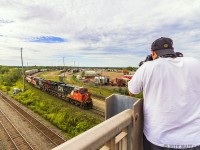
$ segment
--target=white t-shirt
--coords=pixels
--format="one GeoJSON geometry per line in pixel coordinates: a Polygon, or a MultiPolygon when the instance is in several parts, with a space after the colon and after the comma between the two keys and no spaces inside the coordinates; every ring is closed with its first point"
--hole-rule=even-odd
{"type": "Polygon", "coordinates": [[[164,147],[169,146],[177,148],[181,148],[182,145],[187,147],[192,146],[194,147],[200,145],[200,62],[194,58],[184,57],[178,57],[174,59],[172,58],[159,58],[155,60],[144,63],[136,72],[132,78],[128,83],[128,87],[130,92],[134,94],[137,94],[143,91],[144,101],[144,133],[147,139],[152,143],[159,146],[164,147]]]}

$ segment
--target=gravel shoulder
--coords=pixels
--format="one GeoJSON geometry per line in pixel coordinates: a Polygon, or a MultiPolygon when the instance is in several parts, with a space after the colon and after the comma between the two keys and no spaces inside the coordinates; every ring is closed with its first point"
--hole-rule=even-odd
{"type": "Polygon", "coordinates": [[[99,100],[95,98],[92,98],[94,107],[96,107],[101,110],[105,111],[105,101],[99,100]]]}

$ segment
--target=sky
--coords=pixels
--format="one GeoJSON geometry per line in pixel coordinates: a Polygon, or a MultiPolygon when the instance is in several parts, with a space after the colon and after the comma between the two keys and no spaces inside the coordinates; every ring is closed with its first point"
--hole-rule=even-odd
{"type": "Polygon", "coordinates": [[[183,53],[185,57],[194,57],[200,60],[200,1],[198,0],[107,0],[30,0],[0,0],[0,65],[8,65],[17,66],[21,65],[21,47],[23,51],[23,60],[25,66],[63,66],[63,57],[65,66],[70,66],[109,67],[129,67],[127,66],[137,67],[140,61],[144,60],[150,52],[152,42],[161,37],[168,37],[173,39],[174,47],[175,51],[183,53]]]}

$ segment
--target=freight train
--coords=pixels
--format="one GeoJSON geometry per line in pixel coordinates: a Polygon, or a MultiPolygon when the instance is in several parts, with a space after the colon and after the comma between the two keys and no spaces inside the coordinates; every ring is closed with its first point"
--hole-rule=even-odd
{"type": "Polygon", "coordinates": [[[85,109],[89,109],[93,107],[93,105],[91,97],[91,93],[88,92],[87,88],[79,87],[63,83],[64,82],[55,82],[50,80],[46,80],[38,77],[29,76],[29,75],[25,77],[26,81],[33,85],[35,87],[56,97],[60,98],[68,102],[83,108],[85,109]]]}

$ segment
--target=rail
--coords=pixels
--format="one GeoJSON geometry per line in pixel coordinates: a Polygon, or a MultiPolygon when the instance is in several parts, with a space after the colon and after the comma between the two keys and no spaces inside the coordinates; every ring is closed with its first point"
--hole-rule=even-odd
{"type": "MultiPolygon", "coordinates": [[[[114,115],[105,121],[89,130],[70,140],[60,145],[53,149],[54,150],[62,150],[69,149],[69,150],[73,149],[80,150],[94,150],[98,149],[103,150],[130,150],[128,149],[137,150],[142,150],[142,133],[143,125],[142,127],[143,120],[142,107],[143,101],[141,100],[136,100],[133,105],[132,103],[132,108],[128,109],[125,108],[122,112],[120,112],[115,115],[114,115]]],[[[109,116],[108,114],[105,115],[109,116]]]]}
{"type": "Polygon", "coordinates": [[[0,120],[3,122],[0,122],[1,125],[5,132],[8,136],[9,137],[11,142],[12,142],[15,149],[20,150],[20,149],[33,150],[33,148],[23,136],[17,129],[15,126],[7,116],[0,110],[0,120]]]}
{"type": "Polygon", "coordinates": [[[90,110],[91,112],[95,113],[104,118],[105,118],[105,112],[104,111],[99,109],[94,108],[90,110]]]}

